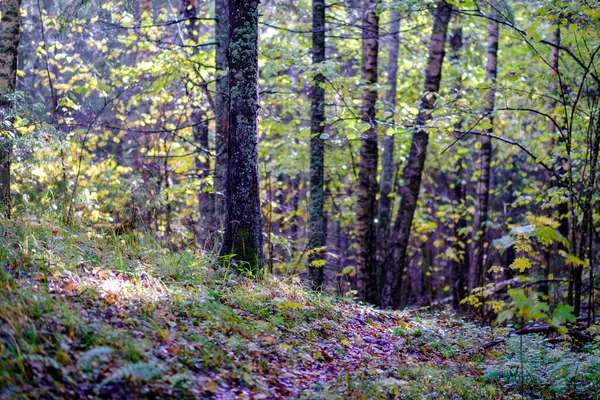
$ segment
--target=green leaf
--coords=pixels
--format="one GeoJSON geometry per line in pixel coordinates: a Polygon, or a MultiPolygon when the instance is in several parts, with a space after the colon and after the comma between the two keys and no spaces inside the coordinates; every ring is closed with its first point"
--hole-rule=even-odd
{"type": "Polygon", "coordinates": [[[576,318],[574,314],[574,307],[560,303],[559,303],[554,310],[552,314],[553,318],[557,320],[560,324],[564,324],[566,322],[575,322],[576,318]]]}
{"type": "Polygon", "coordinates": [[[311,265],[315,267],[321,267],[325,266],[326,262],[324,259],[316,259],[311,262],[311,265]]]}

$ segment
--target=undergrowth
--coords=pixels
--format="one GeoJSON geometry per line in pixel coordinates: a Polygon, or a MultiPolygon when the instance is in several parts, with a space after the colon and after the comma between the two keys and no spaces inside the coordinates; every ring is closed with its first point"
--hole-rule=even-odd
{"type": "MultiPolygon", "coordinates": [[[[354,399],[401,398],[495,398],[523,392],[518,376],[514,372],[520,356],[511,338],[505,349],[465,357],[463,353],[489,337],[490,330],[469,323],[448,312],[383,312],[340,298],[307,290],[297,277],[266,276],[260,280],[247,279],[209,253],[193,248],[178,252],[169,251],[149,235],[137,232],[120,237],[84,226],[65,227],[52,218],[18,217],[0,224],[0,399],[118,398],[138,399],[147,398],[350,398],[354,399]]],[[[525,395],[534,398],[591,398],[590,393],[597,395],[600,364],[597,347],[574,355],[565,349],[550,346],[540,338],[528,338],[525,395]]]]}

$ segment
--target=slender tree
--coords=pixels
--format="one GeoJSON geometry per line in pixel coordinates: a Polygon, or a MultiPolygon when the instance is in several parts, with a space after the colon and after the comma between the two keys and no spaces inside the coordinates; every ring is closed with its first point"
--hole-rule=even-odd
{"type": "Polygon", "coordinates": [[[378,190],[377,179],[378,149],[376,113],[377,92],[374,86],[377,82],[378,67],[379,17],[376,9],[379,0],[364,0],[364,14],[362,24],[362,64],[361,75],[365,84],[370,85],[362,92],[362,121],[370,127],[363,133],[361,143],[357,195],[356,220],[358,285],[360,298],[371,303],[378,302],[376,267],[376,229],[375,220],[377,213],[377,206],[376,197],[378,190]]]}
{"type": "MultiPolygon", "coordinates": [[[[458,309],[461,301],[465,296],[468,283],[468,246],[466,245],[465,234],[467,223],[464,213],[464,208],[466,200],[466,188],[463,183],[465,174],[465,169],[463,165],[465,161],[459,157],[454,164],[454,171],[457,177],[456,181],[450,191],[451,200],[460,214],[454,226],[454,242],[453,246],[456,257],[450,260],[450,281],[453,297],[453,308],[458,309]]],[[[454,28],[449,39],[451,49],[450,60],[451,65],[458,66],[463,45],[463,39],[462,26],[454,28]]],[[[459,77],[453,89],[457,99],[460,97],[461,83],[459,77]]],[[[455,125],[456,132],[460,132],[462,125],[462,120],[460,116],[455,125]]]]}
{"type": "Polygon", "coordinates": [[[257,273],[263,264],[262,233],[258,165],[258,8],[259,0],[231,0],[229,4],[230,40],[228,53],[229,61],[229,97],[230,101],[228,147],[228,165],[226,187],[226,203],[227,211],[223,246],[221,251],[221,255],[234,255],[241,268],[253,273],[257,273]]]}
{"type": "MultiPolygon", "coordinates": [[[[474,236],[471,261],[469,271],[469,290],[483,285],[485,273],[484,255],[486,242],[486,228],[488,220],[489,210],[490,175],[491,166],[492,148],[491,138],[485,134],[479,138],[481,146],[479,159],[477,168],[479,169],[477,195],[478,208],[475,214],[473,232],[474,236]]],[[[499,25],[494,18],[489,18],[488,24],[486,80],[489,86],[484,102],[485,106],[484,113],[490,121],[490,125],[486,130],[486,134],[493,134],[493,115],[496,91],[495,87],[497,74],[497,59],[499,32],[499,25]]],[[[495,8],[495,2],[491,1],[492,15],[496,15],[495,8]]]]}
{"type": "Polygon", "coordinates": [[[218,228],[222,227],[225,220],[226,209],[224,199],[227,173],[228,155],[227,151],[228,145],[227,140],[229,132],[229,88],[228,59],[227,52],[228,52],[230,28],[229,21],[229,4],[230,0],[215,0],[214,4],[216,21],[215,28],[215,36],[217,44],[215,59],[216,71],[217,75],[216,79],[214,100],[216,133],[215,138],[216,143],[215,148],[216,155],[215,162],[214,185],[215,190],[214,203],[214,215],[216,219],[215,224],[218,228]]]}
{"type": "Polygon", "coordinates": [[[0,210],[6,217],[10,219],[11,203],[11,160],[12,146],[11,133],[6,133],[9,127],[3,123],[10,116],[13,103],[12,98],[16,88],[16,79],[18,52],[20,38],[21,0],[3,0],[0,6],[1,17],[0,36],[0,137],[0,210]]]}
{"type": "MultiPolygon", "coordinates": [[[[382,165],[377,220],[377,248],[376,252],[377,260],[377,274],[378,284],[377,293],[381,293],[385,276],[385,259],[387,252],[392,209],[392,199],[390,195],[392,191],[393,183],[393,179],[395,174],[394,153],[394,134],[384,134],[383,144],[382,165]]],[[[387,119],[389,126],[393,130],[395,124],[394,121],[397,98],[398,65],[400,36],[400,20],[402,15],[399,10],[394,9],[391,14],[391,22],[389,26],[388,54],[387,73],[387,84],[388,88],[386,92],[384,103],[387,119]]]]}
{"type": "MultiPolygon", "coordinates": [[[[311,252],[309,258],[309,278],[316,289],[321,289],[323,285],[324,273],[323,262],[317,262],[323,259],[320,252],[315,252],[314,249],[324,247],[325,243],[323,208],[324,204],[324,140],[322,136],[324,132],[325,112],[325,92],[322,86],[325,80],[322,73],[317,72],[311,87],[311,129],[310,152],[310,203],[309,207],[310,217],[310,246],[311,252]]],[[[325,0],[313,0],[312,51],[313,64],[318,71],[319,66],[325,61],[325,0]]]]}
{"type": "Polygon", "coordinates": [[[434,14],[434,24],[431,37],[426,72],[424,90],[417,117],[406,166],[403,173],[404,184],[398,189],[401,199],[400,208],[393,226],[387,260],[388,269],[386,273],[386,280],[382,296],[382,307],[400,307],[400,290],[406,263],[406,256],[412,223],[416,207],[426,157],[428,141],[428,135],[426,123],[431,117],[431,112],[434,107],[440,85],[445,46],[448,26],[451,14],[451,7],[445,0],[441,0],[437,4],[434,14]]]}
{"type": "MultiPolygon", "coordinates": [[[[196,157],[196,167],[198,178],[205,180],[208,178],[210,168],[209,147],[209,130],[208,119],[206,115],[206,107],[201,107],[202,99],[196,98],[192,105],[190,117],[193,133],[193,138],[198,150],[198,154],[196,157]]],[[[198,227],[197,231],[198,235],[198,239],[206,244],[210,240],[214,230],[213,207],[213,199],[202,184],[198,194],[199,210],[198,227]]],[[[193,46],[198,44],[197,10],[195,0],[181,0],[180,7],[180,15],[186,20],[184,24],[184,38],[188,45],[193,46]]],[[[203,81],[201,85],[206,89],[206,85],[203,81]]],[[[208,91],[205,89],[205,95],[208,96],[208,91]]],[[[197,47],[193,51],[200,51],[197,47]]]]}
{"type": "MultiPolygon", "coordinates": [[[[556,99],[558,86],[557,81],[559,67],[560,47],[560,28],[558,25],[553,33],[552,40],[550,63],[550,75],[548,103],[548,112],[550,115],[555,111],[557,104],[556,99]]],[[[558,213],[559,231],[564,238],[569,238],[569,223],[568,216],[569,214],[568,203],[564,202],[557,206],[555,211],[558,213]]],[[[544,277],[547,279],[553,268],[551,261],[553,258],[558,261],[560,257],[553,257],[553,253],[557,252],[560,249],[568,252],[568,246],[558,243],[553,246],[553,249],[547,249],[545,253],[547,264],[544,270],[544,277]]],[[[557,142],[556,138],[557,128],[554,119],[548,120],[548,133],[551,135],[550,144],[552,151],[555,151],[557,142]]],[[[558,175],[562,176],[565,172],[562,167],[564,159],[557,154],[554,154],[554,168],[558,175]]],[[[544,171],[547,178],[546,181],[550,187],[556,187],[556,183],[552,178],[548,171],[544,171]]],[[[546,295],[549,293],[549,285],[543,283],[540,287],[540,291],[546,295]]]]}

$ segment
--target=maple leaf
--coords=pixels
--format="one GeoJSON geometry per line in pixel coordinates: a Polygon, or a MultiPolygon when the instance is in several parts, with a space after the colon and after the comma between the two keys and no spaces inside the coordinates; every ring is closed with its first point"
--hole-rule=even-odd
{"type": "Polygon", "coordinates": [[[528,258],[516,258],[510,266],[511,269],[517,269],[521,273],[530,268],[531,268],[531,264],[528,258]]]}

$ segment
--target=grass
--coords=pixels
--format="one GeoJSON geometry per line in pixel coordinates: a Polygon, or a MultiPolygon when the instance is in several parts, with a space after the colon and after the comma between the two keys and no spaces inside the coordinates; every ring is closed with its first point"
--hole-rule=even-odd
{"type": "MultiPolygon", "coordinates": [[[[447,311],[384,312],[344,299],[310,291],[295,277],[267,276],[260,280],[245,279],[211,255],[194,248],[175,253],[167,250],[151,237],[140,233],[119,237],[84,227],[63,227],[51,218],[22,217],[0,224],[0,399],[76,398],[89,399],[116,398],[136,399],[254,398],[358,399],[417,398],[498,398],[518,395],[520,388],[511,375],[497,372],[514,369],[515,355],[511,342],[503,349],[466,356],[464,352],[490,337],[490,330],[467,322],[447,311]]],[[[579,391],[547,384],[560,375],[573,387],[575,382],[594,385],[600,373],[591,357],[597,357],[597,349],[591,349],[574,364],[585,367],[587,372],[567,373],[556,364],[565,360],[549,350],[546,360],[555,360],[555,368],[529,374],[528,395],[547,387],[547,398],[587,398],[579,391]]],[[[530,349],[548,346],[543,342],[535,342],[530,349]]],[[[537,365],[548,365],[542,359],[537,365]]]]}

